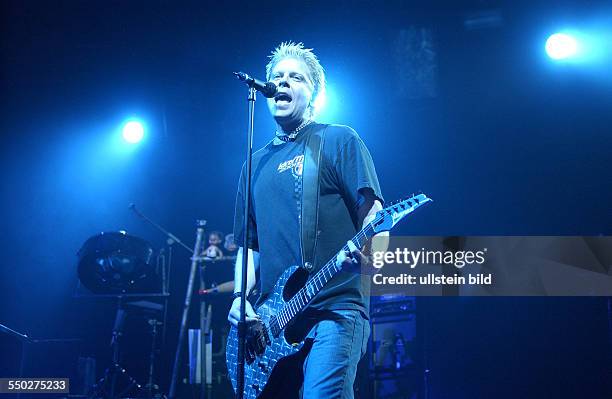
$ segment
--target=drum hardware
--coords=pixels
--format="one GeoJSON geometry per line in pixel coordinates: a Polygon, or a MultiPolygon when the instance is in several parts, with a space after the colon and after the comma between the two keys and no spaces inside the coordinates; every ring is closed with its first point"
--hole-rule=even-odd
{"type": "MultiPolygon", "coordinates": [[[[229,257],[223,256],[216,259],[212,259],[202,256],[204,245],[204,227],[207,221],[203,220],[197,220],[196,241],[193,251],[177,237],[173,234],[141,213],[134,204],[130,204],[129,209],[152,226],[167,236],[169,246],[176,243],[191,253],[191,259],[192,263],[187,287],[181,324],[179,332],[178,342],[170,384],[169,396],[174,397],[176,390],[181,354],[186,333],[186,327],[196,274],[198,267],[200,274],[200,284],[199,291],[203,292],[206,290],[205,277],[205,265],[209,262],[214,262],[222,260],[228,260],[229,257]]],[[[200,309],[200,315],[201,331],[207,331],[206,324],[209,326],[210,321],[207,322],[206,303],[201,300],[200,309]]],[[[201,359],[201,364],[205,365],[206,353],[206,343],[204,342],[206,334],[200,334],[200,346],[205,349],[200,351],[201,359]]],[[[171,272],[168,267],[167,273],[162,273],[167,278],[164,278],[162,285],[167,288],[171,272]]],[[[210,397],[210,393],[203,389],[200,390],[200,398],[210,397]]],[[[205,381],[206,367],[201,367],[201,380],[205,381]]],[[[167,289],[162,291],[167,294],[167,289]]],[[[168,253],[170,258],[171,252],[168,253]]]]}
{"type": "MultiPolygon", "coordinates": [[[[166,235],[168,244],[170,249],[172,244],[177,243],[183,248],[192,254],[191,258],[192,262],[188,283],[181,324],[179,332],[178,342],[170,384],[170,397],[173,397],[176,389],[180,360],[186,329],[187,319],[190,306],[197,265],[203,261],[201,256],[203,245],[203,233],[206,220],[197,220],[197,232],[196,243],[193,251],[183,242],[176,236],[146,216],[136,208],[135,204],[131,203],[129,207],[135,214],[159,231],[166,235]]],[[[166,277],[163,281],[163,292],[167,294],[167,288],[170,276],[170,267],[168,267],[166,277]]],[[[168,255],[171,257],[171,250],[168,255]]]]}
{"type": "Polygon", "coordinates": [[[88,398],[93,399],[101,397],[111,399],[120,398],[124,395],[131,392],[135,389],[138,393],[142,392],[143,387],[132,377],[128,373],[119,363],[120,351],[120,339],[123,334],[123,329],[126,316],[126,311],[122,305],[122,298],[118,298],[117,305],[117,310],[110,345],[112,349],[112,364],[106,368],[104,375],[91,389],[88,398]],[[117,393],[118,384],[121,379],[127,381],[127,385],[117,393]]]}
{"type": "Polygon", "coordinates": [[[156,346],[158,331],[158,327],[164,324],[153,318],[148,319],[148,323],[151,328],[150,335],[151,333],[151,348],[149,362],[149,368],[147,384],[145,385],[145,389],[147,393],[147,398],[153,398],[153,392],[159,391],[159,386],[154,383],[154,369],[157,350],[156,351],[156,346]]]}
{"type": "MultiPolygon", "coordinates": [[[[196,240],[191,259],[191,265],[185,298],[182,315],[181,323],[179,331],[178,341],[170,383],[169,398],[176,398],[176,393],[179,370],[181,362],[181,356],[187,330],[187,322],[194,286],[197,271],[200,263],[202,263],[203,257],[199,255],[202,253],[204,242],[204,227],[206,224],[206,220],[198,220],[196,224],[196,240]]],[[[202,302],[200,312],[200,323],[204,323],[205,313],[204,304],[202,302]]],[[[203,284],[203,275],[204,271],[200,269],[200,281],[201,279],[200,289],[204,289],[203,284]]],[[[201,349],[205,347],[204,337],[201,333],[200,340],[201,349]]],[[[201,390],[201,396],[205,396],[205,390],[201,390]]],[[[204,376],[205,370],[202,370],[204,376]]],[[[201,364],[204,365],[203,361],[201,364]]]]}
{"type": "Polygon", "coordinates": [[[117,232],[104,232],[89,238],[78,252],[78,274],[80,284],[89,290],[91,294],[77,296],[83,298],[116,298],[116,315],[111,337],[110,348],[112,355],[111,365],[107,367],[101,379],[88,390],[88,398],[118,398],[131,393],[136,393],[152,399],[155,385],[153,379],[154,363],[159,326],[163,326],[162,336],[165,337],[165,325],[168,293],[167,284],[167,274],[171,252],[170,247],[167,252],[161,251],[153,263],[153,249],[148,242],[140,238],[129,235],[124,231],[117,232]],[[133,378],[119,362],[121,350],[120,346],[124,323],[128,313],[136,310],[149,316],[152,338],[147,385],[143,386],[133,378]],[[163,298],[163,304],[143,300],[141,298],[163,298]],[[130,298],[141,299],[140,301],[124,302],[130,298]]]}
{"type": "MultiPolygon", "coordinates": [[[[189,281],[175,361],[170,387],[170,396],[175,392],[180,354],[185,336],[186,314],[189,308],[195,282],[195,270],[200,269],[200,285],[199,289],[202,294],[208,294],[204,277],[206,265],[212,263],[224,263],[235,260],[235,256],[225,256],[214,259],[202,257],[204,221],[198,221],[198,234],[202,233],[202,242],[194,248],[193,252],[177,237],[144,215],[132,203],[129,208],[138,216],[167,236],[168,248],[160,250],[155,263],[151,261],[153,252],[147,242],[123,232],[102,233],[89,239],[78,252],[79,260],[79,283],[93,293],[93,295],[74,295],[78,297],[92,297],[99,298],[110,297],[118,299],[117,318],[120,322],[125,316],[125,310],[134,306],[146,308],[152,305],[160,307],[163,312],[163,322],[159,322],[157,317],[152,318],[150,323],[152,340],[147,383],[143,386],[129,376],[125,370],[114,360],[118,358],[121,330],[114,328],[111,343],[113,354],[113,363],[105,372],[104,376],[93,389],[94,393],[104,391],[104,397],[114,398],[118,391],[116,383],[125,382],[123,389],[118,395],[138,392],[146,397],[159,397],[160,394],[153,394],[157,387],[153,380],[154,363],[156,359],[155,347],[159,332],[159,326],[162,326],[162,342],[165,342],[167,305],[173,244],[177,243],[191,253],[192,268],[189,281]],[[164,297],[164,305],[145,301],[126,303],[121,302],[128,298],[146,298],[149,297],[164,297]],[[125,378],[121,380],[116,377],[125,378]]],[[[200,391],[201,398],[210,397],[211,391],[210,377],[206,378],[206,369],[210,367],[210,359],[206,364],[206,351],[211,345],[203,341],[201,346],[206,349],[200,353],[202,358],[201,381],[209,382],[200,391]]],[[[206,312],[207,304],[201,301],[201,330],[206,332],[210,330],[210,314],[206,312]]],[[[232,280],[218,286],[218,291],[225,291],[233,286],[232,280]]],[[[199,335],[201,341],[212,338],[211,332],[199,335]]]]}
{"type": "Polygon", "coordinates": [[[119,232],[103,232],[88,239],[77,253],[78,259],[78,274],[80,282],[94,294],[101,294],[120,295],[134,293],[155,293],[159,288],[159,281],[152,265],[153,249],[148,242],[140,238],[128,235],[124,230],[119,232]]]}

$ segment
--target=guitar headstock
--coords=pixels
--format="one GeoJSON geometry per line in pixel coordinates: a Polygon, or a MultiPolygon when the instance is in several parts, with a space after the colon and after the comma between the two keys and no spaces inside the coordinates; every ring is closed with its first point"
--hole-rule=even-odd
{"type": "Polygon", "coordinates": [[[374,229],[375,233],[391,230],[399,221],[422,205],[432,201],[432,200],[424,194],[418,194],[395,202],[383,209],[377,212],[376,218],[371,222],[374,229]]]}

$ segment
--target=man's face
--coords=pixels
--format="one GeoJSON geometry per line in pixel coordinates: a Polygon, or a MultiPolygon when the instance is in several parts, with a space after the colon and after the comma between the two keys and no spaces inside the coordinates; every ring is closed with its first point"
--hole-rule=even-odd
{"type": "Polygon", "coordinates": [[[272,115],[279,124],[284,127],[286,126],[295,128],[304,118],[313,95],[314,86],[307,67],[303,61],[293,58],[285,58],[278,62],[273,68],[271,72],[271,81],[275,83],[278,87],[278,92],[275,97],[267,100],[269,110],[272,115]]]}

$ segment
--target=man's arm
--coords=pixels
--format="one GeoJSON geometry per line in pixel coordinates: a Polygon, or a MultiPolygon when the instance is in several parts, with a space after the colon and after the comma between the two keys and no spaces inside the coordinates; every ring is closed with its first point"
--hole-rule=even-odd
{"type": "MultiPolygon", "coordinates": [[[[371,246],[368,251],[370,254],[376,252],[383,251],[383,252],[387,250],[389,242],[389,231],[385,231],[377,234],[372,238],[371,242],[371,246]]],[[[376,199],[363,221],[362,228],[364,227],[375,218],[377,212],[383,209],[382,204],[376,199]]]]}
{"type": "MultiPolygon", "coordinates": [[[[248,295],[256,285],[256,271],[259,267],[259,252],[248,249],[247,274],[247,286],[246,295],[248,295]]],[[[242,277],[242,264],[243,248],[241,247],[238,249],[235,266],[234,281],[234,293],[240,292],[242,277]]],[[[232,306],[228,315],[228,320],[232,325],[236,326],[240,318],[240,297],[234,299],[232,306]]],[[[257,320],[258,316],[254,311],[248,300],[245,304],[246,314],[246,321],[252,321],[257,320]]]]}
{"type": "MultiPolygon", "coordinates": [[[[362,197],[357,211],[359,219],[362,219],[362,228],[364,227],[376,217],[376,213],[383,209],[381,202],[377,199],[372,190],[366,189],[361,192],[362,197]]],[[[359,264],[364,265],[368,261],[366,256],[349,240],[347,244],[350,250],[350,255],[341,251],[336,260],[341,263],[346,262],[350,263],[353,259],[357,260],[359,264]]],[[[370,253],[387,250],[389,241],[389,232],[385,231],[377,234],[371,239],[371,247],[365,252],[370,253]]]]}
{"type": "MultiPolygon", "coordinates": [[[[256,275],[255,271],[259,268],[259,259],[260,257],[259,252],[249,249],[249,258],[247,264],[247,296],[252,290],[255,286],[256,282],[256,275]]],[[[243,248],[239,247],[237,254],[235,266],[234,280],[235,284],[234,293],[239,292],[241,288],[242,274],[242,264],[243,248]]]]}

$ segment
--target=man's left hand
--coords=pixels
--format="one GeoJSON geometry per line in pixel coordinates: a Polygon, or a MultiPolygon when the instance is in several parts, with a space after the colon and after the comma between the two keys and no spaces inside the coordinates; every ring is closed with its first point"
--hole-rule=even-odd
{"type": "Polygon", "coordinates": [[[344,268],[353,271],[361,269],[361,267],[369,264],[369,258],[360,251],[354,244],[350,239],[347,244],[349,251],[340,251],[336,258],[336,265],[340,265],[344,268]]]}

